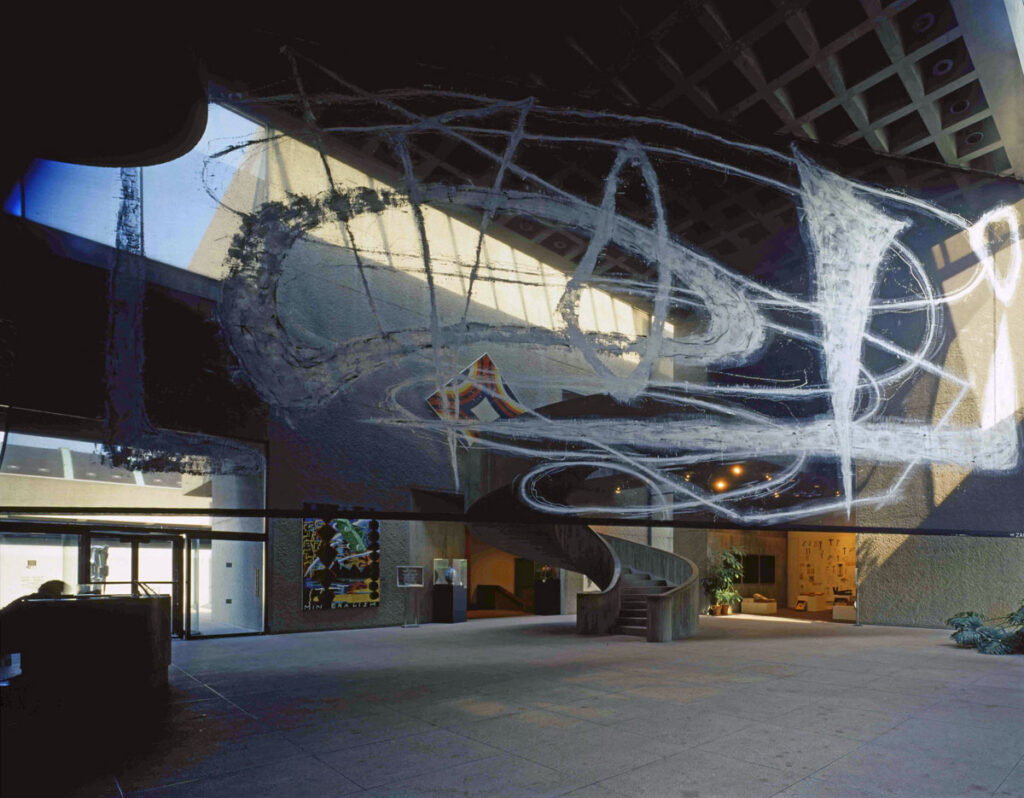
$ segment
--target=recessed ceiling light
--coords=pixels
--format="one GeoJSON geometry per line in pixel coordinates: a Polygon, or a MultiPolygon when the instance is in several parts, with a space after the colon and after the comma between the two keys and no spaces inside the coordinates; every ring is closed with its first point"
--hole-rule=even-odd
{"type": "Polygon", "coordinates": [[[952,59],[948,58],[944,58],[934,63],[931,70],[934,77],[942,77],[950,73],[954,67],[954,63],[952,59]]]}
{"type": "Polygon", "coordinates": [[[933,27],[936,21],[935,13],[929,12],[925,12],[918,15],[913,21],[911,26],[914,32],[919,34],[925,33],[933,27]]]}
{"type": "Polygon", "coordinates": [[[959,115],[967,111],[971,106],[970,100],[966,98],[960,98],[951,103],[948,108],[949,112],[954,115],[959,115]]]}
{"type": "Polygon", "coordinates": [[[40,472],[47,472],[47,473],[51,471],[51,469],[47,467],[39,467],[37,470],[40,472]]]}
{"type": "Polygon", "coordinates": [[[984,132],[976,130],[966,135],[964,139],[965,144],[972,146],[976,145],[982,142],[984,138],[984,132]]]}
{"type": "Polygon", "coordinates": [[[713,483],[713,487],[715,490],[720,492],[726,490],[729,486],[727,481],[724,479],[718,479],[713,483]]]}

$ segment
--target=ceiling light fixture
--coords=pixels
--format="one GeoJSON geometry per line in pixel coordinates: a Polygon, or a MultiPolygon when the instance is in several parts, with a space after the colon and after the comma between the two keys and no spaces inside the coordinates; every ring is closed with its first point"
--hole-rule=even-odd
{"type": "Polygon", "coordinates": [[[936,21],[936,16],[931,12],[925,12],[918,15],[913,21],[911,26],[913,31],[918,34],[923,34],[932,28],[936,21]]]}
{"type": "Polygon", "coordinates": [[[971,102],[966,98],[960,98],[951,103],[948,108],[949,113],[955,115],[959,115],[967,111],[971,106],[971,102]]]}

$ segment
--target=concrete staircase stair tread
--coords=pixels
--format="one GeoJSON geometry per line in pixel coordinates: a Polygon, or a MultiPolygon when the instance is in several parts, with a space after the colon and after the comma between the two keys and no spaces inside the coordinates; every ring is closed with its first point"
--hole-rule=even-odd
{"type": "Polygon", "coordinates": [[[621,634],[646,637],[647,633],[647,626],[617,625],[616,626],[613,631],[617,634],[621,634]]]}

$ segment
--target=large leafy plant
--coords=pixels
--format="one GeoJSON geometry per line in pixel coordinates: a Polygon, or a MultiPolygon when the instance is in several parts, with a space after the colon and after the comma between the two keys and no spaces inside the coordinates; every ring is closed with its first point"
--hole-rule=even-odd
{"type": "Polygon", "coordinates": [[[976,648],[979,652],[987,654],[1024,654],[1024,603],[1020,608],[1008,615],[991,618],[989,625],[979,613],[971,611],[957,613],[945,622],[954,629],[952,638],[959,647],[976,648]]]}
{"type": "Polygon", "coordinates": [[[729,604],[739,601],[741,597],[733,587],[742,577],[743,570],[741,558],[742,550],[732,547],[721,552],[710,569],[708,575],[701,580],[702,587],[709,600],[716,604],[729,604]]]}

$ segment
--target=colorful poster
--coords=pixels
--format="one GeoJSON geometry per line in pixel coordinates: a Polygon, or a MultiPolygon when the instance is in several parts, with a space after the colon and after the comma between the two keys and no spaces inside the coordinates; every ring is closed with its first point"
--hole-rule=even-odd
{"type": "Polygon", "coordinates": [[[302,525],[303,610],[317,610],[378,607],[380,603],[380,545],[379,522],[372,520],[333,519],[328,522],[318,518],[305,518],[302,525]]]}

